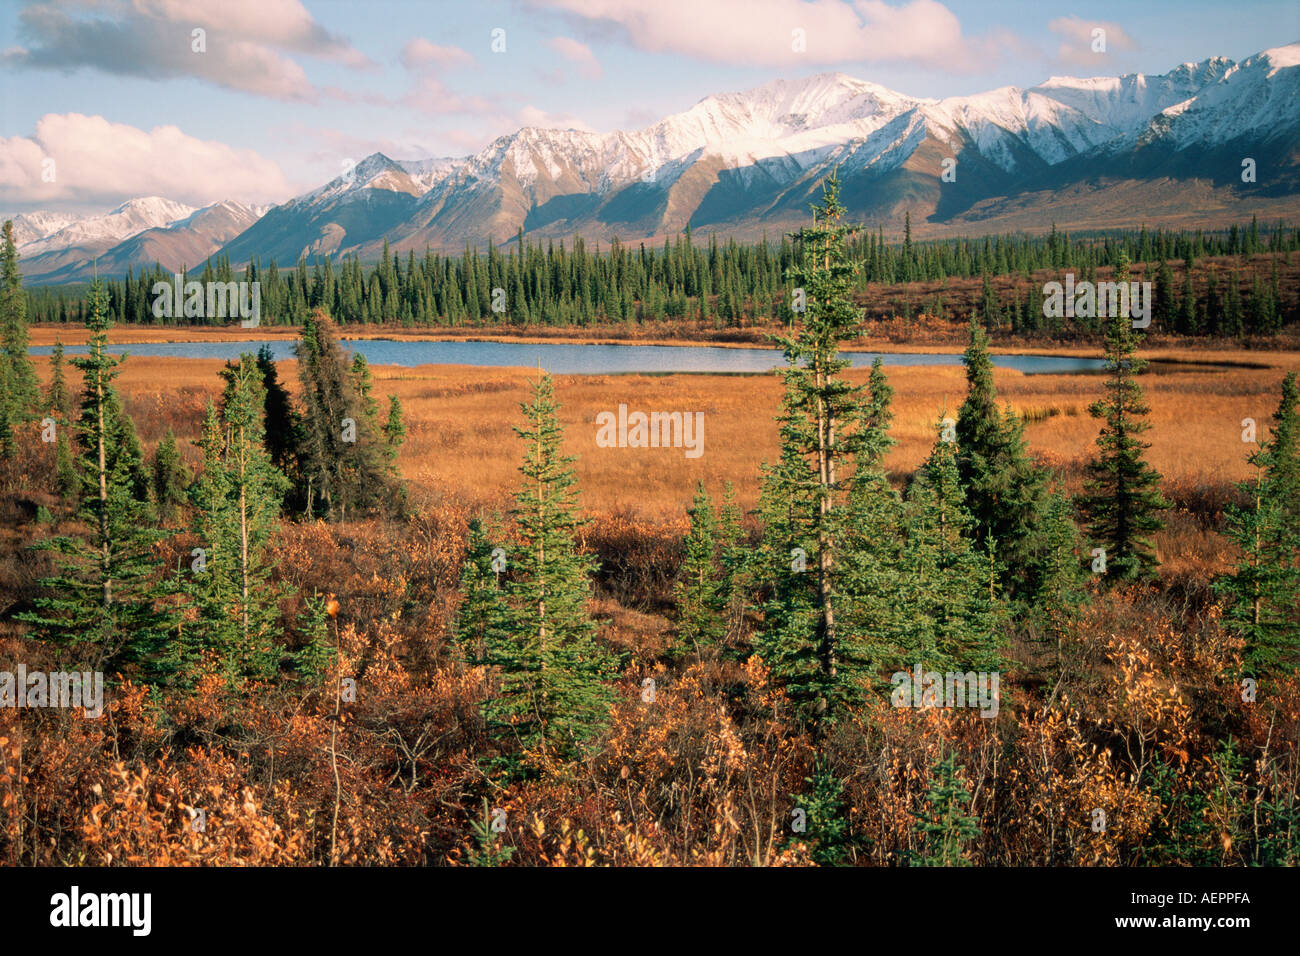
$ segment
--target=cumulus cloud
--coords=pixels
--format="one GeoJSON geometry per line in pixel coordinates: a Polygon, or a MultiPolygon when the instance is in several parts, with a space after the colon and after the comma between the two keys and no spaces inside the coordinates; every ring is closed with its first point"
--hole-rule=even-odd
{"type": "Polygon", "coordinates": [[[1080,66],[1097,66],[1105,52],[1134,50],[1137,43],[1117,24],[1113,22],[1086,20],[1073,16],[1054,19],[1048,25],[1050,30],[1064,38],[1056,54],[1061,61],[1080,66]],[[1104,51],[1095,50],[1097,36],[1095,30],[1101,30],[1105,46],[1104,51]]]}
{"type": "Polygon", "coordinates": [[[468,66],[475,63],[475,57],[463,48],[435,44],[423,37],[417,37],[407,42],[402,51],[402,62],[410,70],[435,69],[445,69],[468,66]]]}
{"type": "Polygon", "coordinates": [[[495,101],[481,96],[460,94],[451,89],[441,76],[449,70],[474,64],[476,60],[472,54],[458,47],[438,45],[422,37],[416,37],[406,43],[401,54],[402,62],[414,76],[413,86],[402,100],[408,107],[432,114],[461,114],[480,113],[497,109],[495,101]]]}
{"type": "Polygon", "coordinates": [[[277,163],[251,151],[189,136],[173,125],[158,126],[148,131],[97,116],[69,113],[43,115],[31,136],[0,137],[0,200],[9,205],[75,208],[118,203],[137,196],[160,195],[198,207],[228,198],[253,203],[280,202],[295,192],[277,163]],[[53,160],[53,182],[43,181],[46,159],[53,160]]]}
{"type": "Polygon", "coordinates": [[[569,37],[555,37],[548,41],[551,47],[576,66],[581,76],[587,79],[594,80],[600,79],[604,72],[601,64],[589,46],[569,37]]]}
{"type": "Polygon", "coordinates": [[[619,28],[632,46],[654,53],[675,53],[713,62],[744,65],[787,66],[803,63],[836,64],[854,61],[903,62],[954,69],[978,69],[988,42],[964,38],[957,17],[937,0],[911,0],[894,6],[879,0],[713,0],[705,4],[695,0],[529,0],[533,5],[556,9],[580,19],[619,28]]]}
{"type": "Polygon", "coordinates": [[[514,113],[511,118],[517,127],[531,127],[551,129],[574,129],[586,132],[594,132],[593,128],[580,118],[574,115],[550,112],[532,105],[526,105],[514,113]]]}
{"type": "Polygon", "coordinates": [[[315,101],[320,97],[300,65],[282,50],[337,61],[358,69],[374,65],[347,42],[318,25],[298,0],[226,0],[218,5],[198,0],[84,0],[79,4],[31,3],[18,15],[20,44],[0,54],[0,64],[11,68],[44,69],[72,72],[86,67],[112,74],[155,79],[192,77],[217,86],[288,101],[315,101]]]}

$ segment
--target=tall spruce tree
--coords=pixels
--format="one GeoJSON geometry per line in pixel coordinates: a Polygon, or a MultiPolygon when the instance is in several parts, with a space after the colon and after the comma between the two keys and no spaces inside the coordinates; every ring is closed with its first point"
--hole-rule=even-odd
{"type": "Polygon", "coordinates": [[[987,335],[972,320],[968,347],[964,356],[969,392],[958,412],[956,428],[958,472],[964,489],[966,506],[974,525],[972,533],[985,549],[991,547],[1004,571],[1001,582],[1009,597],[1034,603],[1043,559],[1040,527],[1045,511],[1046,474],[1028,457],[1023,422],[1008,408],[999,410],[987,335]]]}
{"type": "Polygon", "coordinates": [[[55,553],[56,573],[40,582],[48,594],[35,600],[35,610],[18,616],[45,638],[70,649],[76,660],[109,671],[153,658],[168,638],[168,620],[155,604],[159,594],[154,572],[153,546],[163,535],[152,527],[134,427],[122,409],[112,383],[121,360],[107,353],[108,331],[112,326],[105,287],[96,279],[89,294],[90,310],[86,323],[89,334],[87,356],[72,359],[83,375],[81,412],[77,427],[81,452],[76,462],[82,493],[78,517],[87,529],[83,534],[54,537],[35,546],[55,553]]]}
{"type": "Polygon", "coordinates": [[[4,362],[0,362],[0,458],[10,459],[14,457],[16,450],[15,437],[13,428],[14,418],[8,396],[8,370],[4,362]]]}
{"type": "Polygon", "coordinates": [[[542,375],[534,387],[533,400],[522,406],[526,424],[515,429],[526,445],[520,472],[523,477],[513,512],[519,543],[509,559],[513,571],[508,590],[510,608],[508,634],[488,648],[487,663],[495,667],[501,691],[485,704],[485,718],[495,734],[514,738],[526,750],[539,749],[569,757],[582,751],[605,725],[614,692],[607,682],[613,675],[613,661],[596,639],[596,625],[586,610],[594,561],[580,552],[576,536],[583,522],[577,514],[576,477],[571,465],[575,459],[561,453],[562,434],[551,376],[542,375]]]}
{"type": "Polygon", "coordinates": [[[302,419],[292,404],[288,391],[279,380],[278,372],[270,346],[264,343],[257,354],[257,362],[262,374],[264,391],[266,395],[264,413],[265,446],[271,457],[271,463],[289,480],[291,488],[286,497],[286,507],[301,512],[306,506],[303,486],[303,448],[305,437],[302,419]]]}
{"type": "Polygon", "coordinates": [[[1240,556],[1233,571],[1216,582],[1216,590],[1227,598],[1226,626],[1245,640],[1245,670],[1248,675],[1267,676],[1293,671],[1300,665],[1300,510],[1296,503],[1297,481],[1300,476],[1300,449],[1296,448],[1300,430],[1296,373],[1289,373],[1284,380],[1271,434],[1248,458],[1256,473],[1237,488],[1247,501],[1245,508],[1232,504],[1227,509],[1227,537],[1239,548],[1240,556]]]}
{"type": "Polygon", "coordinates": [[[819,729],[844,697],[853,694],[861,663],[836,625],[837,581],[843,572],[840,552],[853,462],[861,444],[862,390],[843,376],[851,363],[839,355],[841,344],[859,336],[863,316],[852,300],[849,287],[856,266],[845,245],[851,229],[844,223],[838,176],[832,174],[823,184],[822,201],[813,207],[813,224],[795,235],[801,258],[785,275],[804,305],[791,334],[775,337],[789,364],[781,372],[785,387],[780,423],[782,450],[780,463],[763,477],[769,540],[766,552],[776,559],[768,574],[775,579],[763,630],[755,647],[794,697],[807,705],[819,729]],[[793,523],[778,516],[785,509],[793,523]]]}
{"type": "Polygon", "coordinates": [[[891,663],[898,669],[908,669],[918,663],[928,670],[948,669],[998,671],[1005,665],[1000,631],[1004,623],[995,565],[990,568],[989,553],[973,540],[973,522],[966,509],[957,465],[955,444],[941,437],[914,478],[907,498],[905,539],[898,561],[899,571],[893,606],[896,612],[890,633],[898,656],[891,663]]]}
{"type": "Polygon", "coordinates": [[[396,461],[401,447],[405,440],[406,432],[400,399],[395,395],[391,395],[389,399],[388,413],[384,423],[383,431],[388,456],[396,471],[396,461]]]}
{"type": "Polygon", "coordinates": [[[903,499],[891,485],[884,466],[884,457],[895,441],[890,435],[893,393],[879,357],[873,363],[868,385],[870,397],[863,409],[863,427],[850,496],[844,543],[845,553],[852,556],[845,566],[841,585],[845,595],[844,622],[850,633],[857,635],[856,648],[863,670],[877,676],[887,662],[896,660],[896,645],[891,639],[897,624],[896,603],[905,522],[903,499]]]}
{"type": "Polygon", "coordinates": [[[37,378],[28,354],[28,338],[26,312],[27,298],[22,286],[22,275],[20,271],[12,220],[5,220],[0,247],[0,334],[3,350],[2,359],[6,368],[5,389],[0,395],[0,402],[7,404],[9,420],[14,423],[30,419],[39,404],[40,398],[37,378]]]}
{"type": "MultiPolygon", "coordinates": [[[[1117,307],[1107,322],[1105,342],[1106,373],[1104,398],[1089,405],[1089,414],[1103,422],[1097,441],[1098,455],[1088,465],[1084,494],[1079,505],[1088,525],[1090,546],[1104,549],[1108,581],[1137,580],[1154,576],[1158,563],[1149,536],[1164,528],[1160,513],[1170,506],[1160,492],[1160,474],[1144,460],[1143,452],[1150,446],[1139,437],[1151,427],[1145,419],[1149,411],[1136,378],[1146,367],[1146,362],[1136,357],[1138,338],[1134,333],[1130,316],[1117,307]]],[[[1129,282],[1127,256],[1122,253],[1114,278],[1116,284],[1129,282]]]]}
{"type": "Polygon", "coordinates": [[[726,610],[726,631],[724,643],[729,653],[736,651],[745,626],[745,615],[749,604],[752,555],[743,527],[743,513],[737,501],[733,484],[729,481],[724,488],[724,495],[719,517],[719,560],[722,574],[721,594],[726,610]]]}
{"type": "Polygon", "coordinates": [[[206,551],[206,571],[196,574],[199,620],[191,629],[205,648],[214,648],[229,680],[272,677],[278,667],[278,602],[282,590],[271,582],[270,542],[278,527],[278,516],[287,481],[272,463],[264,444],[265,395],[262,372],[254,355],[247,354],[221,371],[226,383],[219,415],[210,405],[203,433],[204,473],[195,493],[195,531],[206,551]]]}

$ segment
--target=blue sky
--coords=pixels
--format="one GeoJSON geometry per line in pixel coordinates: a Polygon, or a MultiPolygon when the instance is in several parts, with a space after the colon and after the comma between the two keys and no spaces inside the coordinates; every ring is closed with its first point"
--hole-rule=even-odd
{"type": "Polygon", "coordinates": [[[467,154],[526,124],[608,130],[641,127],[716,92],[745,89],[774,79],[837,70],[910,94],[937,97],[1036,84],[1050,76],[1164,72],[1181,63],[1220,54],[1235,59],[1300,39],[1300,4],[1290,0],[1055,3],[863,0],[373,0],[46,0],[0,4],[0,211],[38,209],[100,210],[137,195],[158,194],[196,205],[224,198],[276,202],[337,176],[342,163],[381,150],[396,158],[467,154]],[[1091,30],[1107,30],[1106,53],[1091,50],[1091,30]],[[42,178],[42,160],[56,158],[54,182],[42,178]],[[495,29],[504,30],[505,52],[491,49],[495,29]],[[195,51],[194,29],[205,31],[195,51]]]}

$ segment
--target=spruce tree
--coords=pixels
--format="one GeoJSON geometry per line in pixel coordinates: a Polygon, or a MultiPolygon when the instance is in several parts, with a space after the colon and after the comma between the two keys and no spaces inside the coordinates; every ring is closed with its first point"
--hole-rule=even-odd
{"type": "Polygon", "coordinates": [[[45,399],[45,407],[58,415],[60,424],[71,423],[72,398],[67,386],[64,371],[64,349],[60,341],[56,341],[50,356],[51,376],[45,399]]]}
{"type": "Polygon", "coordinates": [[[836,623],[838,579],[844,573],[840,553],[853,463],[861,445],[862,391],[843,376],[851,363],[839,355],[840,346],[860,335],[862,316],[851,297],[850,284],[856,266],[845,247],[850,228],[844,224],[839,180],[833,173],[823,184],[822,202],[813,207],[813,224],[796,234],[801,259],[786,273],[786,280],[802,295],[804,310],[791,334],[775,337],[789,364],[781,372],[785,387],[780,422],[782,449],[780,462],[764,476],[763,500],[767,505],[768,573],[774,584],[757,649],[790,693],[809,708],[818,728],[833,715],[838,703],[853,693],[858,660],[836,623]],[[779,517],[786,510],[791,521],[779,517]]]}
{"type": "Polygon", "coordinates": [[[717,520],[711,501],[701,481],[697,486],[695,497],[687,512],[691,524],[684,542],[684,558],[672,593],[677,612],[677,655],[692,649],[698,657],[702,647],[718,645],[727,634],[727,596],[724,590],[718,555],[718,535],[717,520]]]}
{"type": "Polygon", "coordinates": [[[174,432],[170,426],[155,450],[151,470],[153,497],[159,518],[164,521],[169,520],[185,501],[187,488],[193,476],[181,457],[174,432]]]}
{"type": "MultiPolygon", "coordinates": [[[[1097,439],[1098,456],[1088,464],[1085,492],[1079,503],[1088,525],[1090,546],[1104,549],[1107,580],[1135,580],[1152,577],[1158,564],[1149,536],[1164,527],[1159,513],[1170,506],[1160,492],[1160,474],[1144,460],[1143,453],[1150,445],[1139,438],[1150,426],[1145,418],[1149,411],[1136,378],[1147,365],[1135,356],[1138,343],[1129,316],[1117,308],[1107,324],[1105,344],[1106,374],[1104,397],[1088,406],[1091,416],[1104,422],[1097,439]]],[[[1115,283],[1128,282],[1127,256],[1122,253],[1115,275],[1115,283]]]]}
{"type": "Polygon", "coordinates": [[[1295,670],[1300,664],[1300,511],[1296,503],[1297,478],[1300,473],[1300,452],[1297,448],[1298,426],[1296,373],[1288,373],[1282,385],[1282,395],[1271,434],[1247,459],[1256,471],[1252,478],[1238,485],[1238,491],[1248,500],[1245,508],[1232,504],[1227,507],[1227,537],[1239,548],[1240,556],[1232,572],[1216,582],[1216,590],[1227,598],[1226,625],[1246,641],[1245,672],[1250,675],[1269,676],[1295,670]]]}
{"type": "Polygon", "coordinates": [[[56,439],[56,468],[55,491],[64,502],[75,501],[81,492],[81,482],[68,434],[66,429],[59,429],[56,439]]]}
{"type": "Polygon", "coordinates": [[[917,823],[917,834],[924,839],[924,849],[915,864],[922,866],[970,866],[969,852],[972,844],[980,835],[979,819],[969,813],[972,797],[958,775],[955,756],[949,753],[931,767],[932,781],[917,823]]]}
{"type": "Polygon", "coordinates": [[[3,240],[0,244],[0,336],[3,340],[3,362],[6,368],[5,389],[0,396],[0,402],[7,403],[9,420],[13,423],[29,420],[39,404],[39,391],[37,378],[28,355],[28,338],[26,312],[27,298],[23,290],[12,221],[7,219],[3,227],[3,240]]]}
{"type": "Polygon", "coordinates": [[[898,560],[899,574],[893,602],[896,622],[890,632],[898,656],[890,663],[900,670],[921,663],[926,670],[960,669],[993,672],[1005,666],[1000,629],[1004,623],[995,565],[990,569],[988,549],[981,549],[972,538],[973,522],[965,507],[953,443],[940,438],[913,480],[907,498],[905,539],[898,560]]]}
{"type": "Polygon", "coordinates": [[[13,458],[16,451],[15,438],[13,429],[14,419],[8,397],[8,369],[4,363],[0,361],[0,458],[9,459],[13,458]]]}
{"type": "Polygon", "coordinates": [[[303,388],[304,418],[303,472],[306,483],[305,496],[308,516],[319,508],[329,520],[344,521],[347,517],[394,509],[399,501],[397,485],[391,476],[368,391],[368,374],[363,363],[350,369],[328,316],[318,311],[306,320],[296,351],[303,388]]]}
{"type": "Polygon", "coordinates": [[[508,609],[501,577],[506,568],[499,571],[493,568],[494,546],[480,518],[474,517],[469,522],[466,554],[460,576],[461,602],[457,610],[453,626],[455,640],[468,660],[474,663],[483,663],[487,658],[489,647],[499,647],[508,637],[508,609]]]}
{"type": "Polygon", "coordinates": [[[389,399],[388,413],[384,424],[383,431],[389,458],[395,463],[406,436],[406,431],[400,399],[395,395],[391,395],[389,399]]]}
{"type": "Polygon", "coordinates": [[[264,379],[253,354],[243,354],[237,364],[229,365],[221,372],[226,381],[219,417],[210,405],[205,421],[203,443],[205,467],[195,498],[195,530],[206,550],[206,572],[195,576],[199,583],[200,623],[195,627],[205,645],[217,649],[225,671],[232,681],[242,677],[264,678],[273,675],[279,663],[276,642],[280,590],[271,583],[270,542],[278,527],[280,504],[288,483],[271,462],[264,445],[264,379]]]}
{"type": "Polygon", "coordinates": [[[1031,621],[1042,635],[1039,639],[1054,647],[1058,676],[1063,662],[1063,643],[1077,622],[1081,606],[1087,598],[1080,537],[1074,521],[1072,503],[1063,492],[1052,490],[1047,494],[1041,527],[1039,560],[1036,566],[1035,605],[1031,621]]]}
{"type": "Polygon", "coordinates": [[[987,335],[972,321],[969,344],[964,356],[969,393],[958,412],[956,428],[958,471],[965,494],[966,507],[974,523],[973,536],[986,548],[991,546],[1004,570],[1001,582],[1010,597],[1035,602],[1041,555],[1040,526],[1045,508],[1045,473],[1028,457],[1022,421],[1008,408],[999,411],[987,335]]]}
{"type": "Polygon", "coordinates": [[[485,718],[496,735],[513,737],[526,750],[539,749],[567,756],[581,752],[605,725],[614,692],[606,682],[613,676],[613,661],[595,638],[596,625],[586,608],[594,562],[579,551],[576,534],[584,522],[577,514],[576,480],[571,457],[561,454],[562,431],[551,376],[542,374],[534,388],[533,400],[521,406],[527,424],[514,430],[525,441],[525,455],[520,469],[523,479],[513,511],[519,542],[510,559],[512,574],[508,590],[510,609],[507,636],[488,648],[487,664],[495,666],[501,689],[485,706],[485,718]]]}
{"type": "Polygon", "coordinates": [[[738,504],[732,482],[725,484],[722,507],[719,518],[719,559],[722,576],[720,590],[726,610],[726,633],[724,642],[729,652],[733,652],[744,629],[745,615],[749,601],[752,554],[742,526],[743,514],[738,504]]]}
{"type": "Polygon", "coordinates": [[[286,388],[279,380],[277,368],[269,345],[263,343],[257,355],[257,363],[263,378],[263,385],[266,397],[264,411],[265,446],[271,457],[271,463],[289,480],[291,488],[286,498],[286,505],[294,510],[303,511],[306,505],[302,489],[304,429],[301,417],[293,406],[286,388]]]}
{"type": "Polygon", "coordinates": [[[75,659],[105,671],[149,660],[167,639],[167,621],[154,605],[159,593],[154,577],[153,545],[163,536],[151,526],[133,426],[123,411],[112,383],[121,360],[107,353],[109,317],[107,292],[98,280],[89,293],[90,312],[86,321],[89,354],[72,360],[84,375],[81,413],[77,426],[82,452],[76,463],[82,494],[78,517],[87,529],[83,534],[55,537],[38,543],[36,547],[54,552],[57,572],[40,583],[50,593],[35,600],[36,610],[18,616],[45,638],[72,649],[75,659]]]}

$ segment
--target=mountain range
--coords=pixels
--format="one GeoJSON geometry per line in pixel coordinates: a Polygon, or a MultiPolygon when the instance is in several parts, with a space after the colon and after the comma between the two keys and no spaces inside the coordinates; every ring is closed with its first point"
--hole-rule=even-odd
{"type": "Polygon", "coordinates": [[[838,168],[850,217],[898,235],[905,210],[918,237],[1025,230],[1114,228],[1142,224],[1181,227],[1218,226],[1257,214],[1263,222],[1300,219],[1300,42],[1235,61],[1220,57],[1181,65],[1167,74],[1084,78],[1054,77],[1030,89],[1006,87],[975,95],[933,99],[911,97],[841,73],[778,80],[748,91],[715,95],[640,131],[593,132],[528,127],[500,137],[472,156],[402,161],[377,153],[318,189],[266,210],[230,201],[197,210],[159,197],[133,200],[102,216],[79,219],[41,212],[16,217],[24,274],[42,283],[86,279],[97,255],[99,271],[113,275],[158,262],[173,270],[220,252],[238,266],[255,257],[288,265],[302,256],[355,254],[368,261],[377,259],[386,239],[393,250],[458,252],[467,244],[506,243],[522,230],[530,239],[661,240],[687,228],[751,239],[799,227],[826,174],[838,168]]]}

